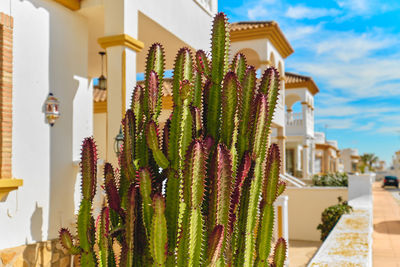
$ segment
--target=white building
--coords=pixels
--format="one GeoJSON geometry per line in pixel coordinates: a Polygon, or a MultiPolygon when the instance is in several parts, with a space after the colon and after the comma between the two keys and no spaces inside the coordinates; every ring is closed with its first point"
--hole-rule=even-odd
{"type": "Polygon", "coordinates": [[[100,158],[115,163],[113,140],[119,129],[123,112],[129,104],[132,91],[136,82],[136,72],[143,72],[147,48],[154,42],[158,41],[164,44],[166,55],[166,69],[172,69],[173,59],[179,47],[186,46],[195,49],[209,49],[209,36],[213,15],[217,10],[217,0],[164,1],[148,0],[144,1],[132,0],[1,0],[0,5],[0,52],[2,56],[0,78],[1,116],[0,207],[0,249],[8,248],[56,238],[60,227],[74,227],[74,212],[79,202],[79,168],[80,148],[83,138],[94,134],[100,141],[98,145],[100,158]],[[107,101],[101,105],[93,104],[93,80],[101,75],[101,60],[98,51],[106,51],[107,101]],[[44,104],[50,92],[60,101],[60,117],[52,128],[45,122],[44,104]],[[99,109],[107,112],[97,113],[99,109]]]}
{"type": "Polygon", "coordinates": [[[315,144],[314,139],[314,96],[320,91],[311,77],[301,75],[288,72],[286,72],[286,89],[285,94],[286,114],[285,118],[286,128],[286,172],[300,178],[309,178],[314,173],[315,144]],[[299,101],[301,105],[301,112],[293,113],[293,106],[299,101]]]}
{"type": "Polygon", "coordinates": [[[314,174],[321,174],[334,173],[339,171],[339,162],[340,152],[338,148],[338,144],[336,140],[326,140],[325,134],[322,132],[314,132],[315,140],[315,153],[314,174]]]}
{"type": "MultiPolygon", "coordinates": [[[[81,144],[84,137],[93,135],[98,143],[99,165],[105,161],[116,163],[114,148],[114,138],[118,133],[122,116],[129,105],[137,74],[144,72],[146,53],[151,44],[158,41],[164,45],[166,57],[166,69],[171,70],[176,52],[181,46],[209,51],[209,35],[213,16],[217,10],[217,0],[162,1],[152,0],[32,0],[4,1],[0,2],[0,54],[4,57],[0,64],[0,95],[2,107],[0,111],[1,128],[0,193],[0,250],[21,246],[18,250],[0,254],[0,263],[7,264],[5,255],[14,255],[10,262],[19,266],[26,264],[35,265],[33,260],[18,257],[32,245],[36,256],[45,267],[56,263],[52,257],[47,257],[46,251],[55,251],[55,247],[37,246],[38,242],[57,239],[60,227],[75,228],[75,214],[80,201],[80,182],[79,165],[81,144]],[[45,101],[51,92],[59,101],[61,115],[52,128],[47,122],[45,116],[45,101]],[[106,51],[106,65],[104,74],[107,78],[107,91],[94,90],[94,80],[102,74],[100,51],[106,51]]],[[[231,24],[231,56],[238,52],[244,53],[249,63],[261,71],[270,66],[275,66],[281,74],[281,93],[273,121],[275,136],[272,141],[280,145],[283,160],[285,156],[285,75],[285,59],[293,53],[293,49],[275,22],[240,22],[231,24]]],[[[286,212],[278,209],[278,219],[286,212]]],[[[168,86],[165,86],[166,94],[168,100],[168,86]]],[[[164,109],[169,109],[166,101],[164,109]]],[[[99,168],[99,177],[103,174],[99,168]]]]}
{"type": "Polygon", "coordinates": [[[342,166],[343,164],[343,169],[342,171],[349,173],[355,173],[359,171],[358,166],[359,168],[360,159],[359,152],[358,154],[358,149],[346,148],[347,149],[342,149],[340,152],[340,159],[342,166]]]}
{"type": "MultiPolygon", "coordinates": [[[[281,86],[280,95],[273,120],[272,126],[273,130],[273,135],[272,142],[276,143],[280,146],[281,156],[284,160],[285,156],[285,107],[285,81],[285,59],[293,53],[294,51],[290,44],[276,22],[272,21],[245,21],[231,24],[231,31],[230,35],[231,41],[231,58],[237,53],[243,53],[246,57],[248,64],[254,66],[261,74],[268,66],[273,66],[277,68],[281,76],[281,86]]],[[[282,173],[285,169],[285,161],[282,159],[282,173]]]]}
{"type": "Polygon", "coordinates": [[[400,150],[398,151],[396,151],[392,159],[392,172],[398,177],[400,177],[400,150]]]}

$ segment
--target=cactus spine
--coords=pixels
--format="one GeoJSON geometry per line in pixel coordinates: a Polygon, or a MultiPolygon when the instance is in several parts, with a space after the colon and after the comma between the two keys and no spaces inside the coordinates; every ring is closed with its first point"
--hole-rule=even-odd
{"type": "Polygon", "coordinates": [[[173,112],[162,130],[158,118],[161,111],[164,68],[164,50],[158,43],[151,46],[148,52],[144,86],[136,86],[132,98],[132,103],[123,120],[124,143],[120,155],[119,176],[109,163],[104,166],[104,182],[107,201],[95,225],[91,212],[96,183],[96,149],[93,139],[87,137],[83,144],[81,169],[82,175],[82,200],[78,218],[78,241],[65,229],[60,230],[60,239],[64,247],[72,254],[80,254],[81,266],[268,266],[268,261],[273,260],[273,266],[283,266],[286,255],[286,241],[279,239],[271,256],[272,234],[274,218],[274,201],[285,190],[285,184],[279,180],[280,163],[279,146],[269,143],[272,120],[279,92],[279,74],[275,68],[269,68],[262,74],[261,81],[257,87],[255,67],[248,66],[243,54],[236,55],[231,63],[228,62],[229,38],[229,25],[224,13],[215,15],[211,41],[211,59],[201,49],[194,54],[187,48],[180,49],[176,56],[172,82],[173,100],[173,112]],[[117,242],[121,248],[120,255],[115,255],[113,248],[117,242]]]}

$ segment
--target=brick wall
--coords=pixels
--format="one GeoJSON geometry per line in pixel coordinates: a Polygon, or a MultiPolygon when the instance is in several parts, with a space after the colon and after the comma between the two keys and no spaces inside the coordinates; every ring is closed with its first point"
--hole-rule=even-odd
{"type": "Polygon", "coordinates": [[[12,75],[13,63],[12,65],[13,57],[13,18],[3,13],[0,13],[0,178],[12,178],[12,100],[12,75]]]}

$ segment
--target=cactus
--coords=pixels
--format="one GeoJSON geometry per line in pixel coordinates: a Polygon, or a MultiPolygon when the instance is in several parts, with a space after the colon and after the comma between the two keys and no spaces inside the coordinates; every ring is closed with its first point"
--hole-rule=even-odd
{"type": "Polygon", "coordinates": [[[269,143],[272,121],[279,91],[279,72],[274,68],[268,68],[262,75],[260,82],[257,86],[255,68],[248,65],[243,54],[235,55],[232,62],[228,63],[229,37],[229,25],[224,14],[219,12],[214,19],[211,42],[211,58],[201,49],[193,55],[190,49],[184,47],[178,51],[175,61],[172,84],[173,98],[173,112],[162,130],[158,118],[161,110],[164,67],[164,48],[158,43],[151,46],[147,58],[144,87],[138,85],[133,92],[131,107],[127,111],[123,120],[124,143],[120,155],[118,172],[107,162],[104,168],[104,186],[107,200],[96,223],[91,212],[96,183],[96,148],[92,138],[84,139],[81,164],[82,180],[82,200],[77,223],[77,241],[67,229],[60,229],[60,242],[71,254],[80,255],[81,266],[268,266],[271,261],[273,266],[283,266],[286,255],[286,242],[280,238],[274,247],[272,237],[275,199],[285,190],[285,183],[279,180],[280,164],[279,146],[269,143]],[[114,252],[115,243],[122,247],[118,256],[114,252]]]}

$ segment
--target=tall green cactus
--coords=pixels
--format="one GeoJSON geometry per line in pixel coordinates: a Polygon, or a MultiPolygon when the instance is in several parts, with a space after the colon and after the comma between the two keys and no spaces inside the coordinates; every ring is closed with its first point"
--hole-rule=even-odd
{"type": "Polygon", "coordinates": [[[278,240],[271,256],[275,200],[285,190],[285,184],[279,180],[280,164],[279,146],[269,143],[272,121],[279,91],[279,72],[273,68],[268,68],[262,75],[260,82],[257,86],[255,68],[248,65],[243,54],[235,55],[232,62],[228,63],[229,39],[229,25],[224,13],[215,15],[211,41],[211,58],[202,50],[197,51],[194,56],[189,48],[181,48],[176,55],[172,84],[173,98],[173,112],[162,130],[158,119],[161,110],[164,67],[164,49],[158,43],[151,46],[148,52],[144,86],[138,85],[134,90],[131,106],[123,120],[124,143],[120,154],[118,174],[108,162],[104,168],[104,184],[107,201],[96,223],[91,213],[96,184],[96,148],[92,138],[86,138],[83,144],[81,169],[82,175],[82,200],[77,223],[77,242],[65,228],[60,230],[60,241],[71,254],[80,255],[81,266],[267,266],[272,262],[272,266],[284,266],[287,243],[282,239],[278,240]],[[118,254],[114,250],[117,243],[122,248],[118,254]]]}

